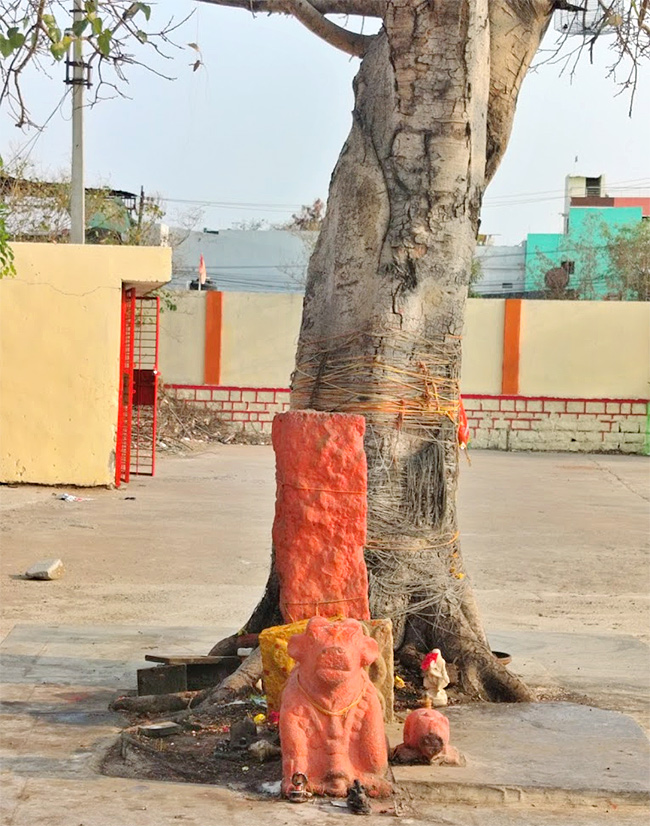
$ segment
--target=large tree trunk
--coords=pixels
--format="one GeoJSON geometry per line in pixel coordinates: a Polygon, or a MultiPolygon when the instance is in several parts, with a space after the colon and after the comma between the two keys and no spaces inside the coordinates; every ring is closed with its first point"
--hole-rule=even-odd
{"type": "Polygon", "coordinates": [[[364,59],[355,83],[356,98],[352,130],[333,176],[325,225],[310,265],[292,392],[292,407],[364,413],[367,420],[366,448],[369,471],[368,562],[372,615],[392,618],[397,648],[410,642],[423,652],[435,646],[459,665],[465,689],[476,695],[486,694],[480,675],[495,670],[461,561],[456,511],[459,452],[457,434],[462,337],[466,295],[485,179],[486,125],[489,90],[489,34],[486,3],[449,2],[414,6],[403,0],[389,4],[384,29],[364,59]]]}
{"type": "MultiPolygon", "coordinates": [[[[456,508],[459,451],[457,438],[462,340],[466,296],[483,191],[505,148],[520,83],[547,23],[549,4],[495,2],[488,15],[488,0],[439,0],[414,5],[412,0],[388,0],[383,29],[365,55],[355,82],[353,125],[333,175],[324,225],[310,264],[291,398],[292,408],[361,413],[366,417],[369,499],[367,559],[372,616],[392,618],[397,649],[426,651],[438,646],[458,667],[463,689],[474,697],[505,700],[531,699],[527,688],[492,658],[462,562],[456,508]],[[543,4],[545,15],[533,10],[543,4]]],[[[273,570],[267,591],[246,629],[254,632],[278,619],[277,581],[273,570]]]]}

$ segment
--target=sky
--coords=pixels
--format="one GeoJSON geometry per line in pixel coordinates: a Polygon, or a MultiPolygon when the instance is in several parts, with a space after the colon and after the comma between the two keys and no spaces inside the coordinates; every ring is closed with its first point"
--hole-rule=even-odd
{"type": "MultiPolygon", "coordinates": [[[[352,81],[360,62],[326,44],[289,17],[257,15],[186,0],[158,0],[151,20],[195,12],[177,36],[178,43],[198,43],[204,65],[194,73],[191,66],[197,55],[190,49],[175,51],[173,60],[154,64],[176,78],[169,82],[139,67],[130,67],[127,97],[106,100],[86,111],[86,185],[103,185],[163,197],[169,224],[196,220],[196,228],[225,229],[238,222],[262,218],[274,225],[287,220],[301,205],[326,197],[331,173],[351,125],[352,81]]],[[[593,66],[584,60],[572,80],[559,74],[559,66],[542,65],[524,81],[509,149],[485,196],[481,231],[495,236],[496,244],[517,244],[530,232],[560,232],[565,174],[605,175],[610,194],[650,195],[650,66],[643,70],[632,119],[628,117],[629,101],[606,76],[609,54],[601,47],[593,66]]],[[[0,114],[0,145],[5,161],[15,155],[29,159],[44,176],[70,167],[70,98],[57,107],[66,88],[62,82],[64,66],[56,65],[49,76],[33,71],[25,80],[25,94],[35,121],[48,124],[42,132],[16,130],[5,112],[0,114]]]]}

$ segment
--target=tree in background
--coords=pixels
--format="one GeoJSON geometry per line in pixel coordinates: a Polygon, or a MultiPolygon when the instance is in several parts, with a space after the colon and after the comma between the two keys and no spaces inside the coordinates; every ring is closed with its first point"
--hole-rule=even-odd
{"type": "MultiPolygon", "coordinates": [[[[8,211],[6,203],[0,197],[0,278],[15,276],[14,253],[10,244],[11,239],[6,223],[8,211]]],[[[3,175],[4,163],[2,157],[0,155],[0,175],[3,175]]]]}
{"type": "MultiPolygon", "coordinates": [[[[8,241],[22,241],[67,243],[69,238],[70,217],[69,213],[70,187],[69,175],[61,172],[46,180],[33,164],[27,161],[12,164],[0,172],[0,200],[6,212],[5,226],[8,241]]],[[[86,203],[87,215],[86,242],[134,245],[154,244],[154,232],[166,214],[158,198],[146,197],[142,191],[139,197],[104,186],[86,189],[86,203]]]]}
{"type": "Polygon", "coordinates": [[[470,276],[468,286],[468,297],[473,298],[478,298],[482,295],[476,291],[475,287],[483,279],[483,274],[482,263],[478,257],[474,257],[471,264],[470,276]]]}
{"type": "Polygon", "coordinates": [[[553,300],[650,300],[650,224],[646,218],[634,224],[610,227],[599,214],[587,215],[581,227],[579,235],[567,235],[562,238],[557,249],[552,255],[537,251],[534,260],[528,264],[528,273],[535,296],[553,300]]]}
{"type": "Polygon", "coordinates": [[[320,199],[316,199],[311,205],[303,205],[298,213],[292,215],[291,221],[277,228],[293,231],[305,232],[306,231],[320,231],[323,224],[325,213],[325,203],[320,199]]]}
{"type": "Polygon", "coordinates": [[[625,227],[615,232],[610,232],[607,241],[608,268],[606,278],[609,289],[615,298],[642,301],[650,301],[650,220],[645,219],[635,225],[625,227]]]}
{"type": "Polygon", "coordinates": [[[594,214],[586,217],[579,236],[568,234],[561,237],[556,250],[548,254],[537,250],[533,259],[527,263],[528,286],[533,289],[533,296],[550,300],[592,300],[603,296],[605,291],[606,251],[605,236],[608,228],[600,215],[594,214]]]}

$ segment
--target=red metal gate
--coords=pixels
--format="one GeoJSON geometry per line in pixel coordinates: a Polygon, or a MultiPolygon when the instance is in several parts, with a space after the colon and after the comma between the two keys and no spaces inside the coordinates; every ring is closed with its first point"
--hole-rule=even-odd
{"type": "Polygon", "coordinates": [[[116,445],[116,472],[115,483],[118,488],[122,481],[128,482],[130,478],[130,455],[132,432],[133,376],[134,352],[134,337],[136,298],[135,289],[122,289],[121,330],[119,403],[116,445]]]}
{"type": "Polygon", "coordinates": [[[130,481],[130,475],[153,475],[155,468],[158,377],[158,343],[159,299],[155,297],[136,297],[135,289],[123,289],[122,304],[119,405],[116,447],[116,485],[130,481]]]}
{"type": "Polygon", "coordinates": [[[136,298],[134,349],[133,390],[133,419],[130,462],[130,473],[138,475],[153,475],[155,470],[158,380],[159,320],[160,301],[158,297],[136,298]]]}

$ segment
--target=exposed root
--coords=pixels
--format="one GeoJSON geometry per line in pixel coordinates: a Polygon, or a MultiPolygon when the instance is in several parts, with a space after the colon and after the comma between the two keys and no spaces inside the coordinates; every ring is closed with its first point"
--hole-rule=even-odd
{"type": "MultiPolygon", "coordinates": [[[[467,699],[494,702],[533,702],[536,698],[535,693],[518,677],[512,673],[493,656],[480,620],[471,589],[467,586],[460,605],[438,616],[427,613],[408,613],[404,621],[405,631],[401,643],[395,652],[395,658],[412,670],[419,671],[423,656],[436,647],[441,649],[458,686],[467,699]]],[[[243,695],[252,690],[262,675],[261,656],[258,650],[235,672],[209,693],[200,706],[201,710],[243,695]]],[[[279,609],[279,585],[273,562],[264,594],[244,629],[249,635],[256,635],[266,628],[283,622],[279,609]]],[[[218,642],[209,653],[212,655],[233,655],[242,643],[242,635],[234,635],[218,642]]],[[[417,599],[422,600],[427,594],[418,593],[417,599]]]]}
{"type": "Polygon", "coordinates": [[[258,647],[242,664],[234,673],[227,677],[216,687],[207,691],[196,709],[197,715],[210,715],[211,708],[242,698],[254,691],[256,685],[262,676],[262,663],[261,652],[258,647]]]}
{"type": "Polygon", "coordinates": [[[114,711],[120,711],[140,715],[155,714],[185,710],[200,702],[206,691],[188,691],[184,692],[157,695],[129,696],[119,697],[110,704],[109,708],[114,711]]]}
{"type": "Polygon", "coordinates": [[[397,654],[401,662],[409,668],[418,668],[424,654],[436,647],[441,649],[446,660],[456,673],[456,682],[462,692],[468,699],[492,702],[535,702],[535,694],[520,678],[513,674],[495,658],[488,644],[481,625],[475,628],[478,615],[472,611],[470,620],[464,611],[457,611],[452,615],[433,623],[421,617],[412,616],[409,620],[404,644],[397,654]]]}
{"type": "Polygon", "coordinates": [[[236,656],[239,648],[256,648],[258,644],[258,634],[254,633],[251,634],[238,632],[238,633],[225,638],[215,644],[209,652],[208,656],[215,656],[232,657],[236,656]]]}
{"type": "Polygon", "coordinates": [[[504,666],[490,653],[480,652],[473,652],[466,656],[460,670],[460,682],[463,692],[469,696],[483,701],[500,702],[534,702],[536,698],[534,691],[527,686],[523,681],[504,666]]]}

